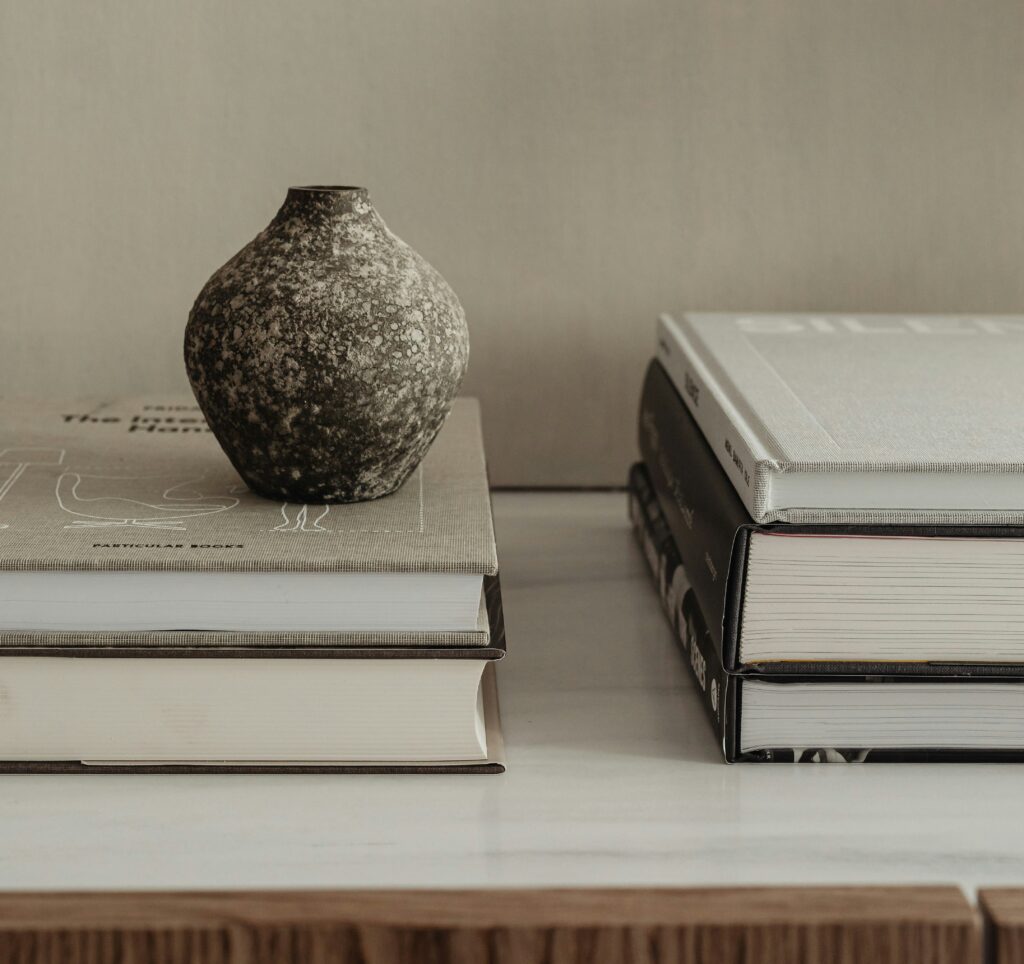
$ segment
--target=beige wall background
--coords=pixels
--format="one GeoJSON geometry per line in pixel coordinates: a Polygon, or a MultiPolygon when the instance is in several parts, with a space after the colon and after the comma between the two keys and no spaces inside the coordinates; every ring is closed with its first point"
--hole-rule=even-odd
{"type": "Polygon", "coordinates": [[[290,183],[364,183],[390,226],[436,265],[459,292],[471,321],[472,359],[465,390],[483,398],[493,481],[513,485],[620,485],[634,449],[633,424],[640,380],[653,343],[653,319],[661,309],[969,311],[1024,311],[1024,7],[1019,0],[622,0],[306,0],[178,0],[174,2],[1,0],[0,19],[0,390],[5,394],[81,394],[186,388],[180,358],[182,329],[192,300],[208,276],[270,220],[290,183]]]}

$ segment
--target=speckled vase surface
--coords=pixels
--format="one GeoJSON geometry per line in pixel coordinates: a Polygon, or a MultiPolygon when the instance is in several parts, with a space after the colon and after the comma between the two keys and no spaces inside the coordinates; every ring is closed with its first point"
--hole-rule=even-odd
{"type": "Polygon", "coordinates": [[[299,187],[290,189],[283,205],[268,227],[213,275],[201,291],[190,314],[185,335],[185,363],[195,396],[221,446],[252,491],[276,499],[309,504],[371,500],[395,492],[419,464],[447,416],[468,363],[469,339],[464,312],[454,292],[436,270],[388,229],[362,187],[299,187]]]}

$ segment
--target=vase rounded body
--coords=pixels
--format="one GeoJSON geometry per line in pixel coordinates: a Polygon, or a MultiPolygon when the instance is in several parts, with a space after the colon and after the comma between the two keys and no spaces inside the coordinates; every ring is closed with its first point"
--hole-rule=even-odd
{"type": "Polygon", "coordinates": [[[185,363],[194,394],[216,438],[246,483],[260,495],[293,502],[326,503],[361,501],[381,497],[398,489],[421,461],[446,418],[468,363],[469,337],[464,313],[453,291],[437,271],[386,227],[362,188],[291,188],[282,207],[268,227],[213,275],[201,291],[190,314],[185,335],[185,363]]]}

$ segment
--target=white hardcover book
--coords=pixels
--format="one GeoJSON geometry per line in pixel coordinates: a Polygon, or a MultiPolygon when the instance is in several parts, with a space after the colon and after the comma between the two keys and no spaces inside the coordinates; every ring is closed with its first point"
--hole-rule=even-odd
{"type": "Polygon", "coordinates": [[[1024,525],[1024,316],[854,315],[686,313],[678,319],[665,315],[659,320],[656,355],[672,379],[755,522],[1024,525]]]}
{"type": "Polygon", "coordinates": [[[82,762],[104,765],[182,765],[349,766],[482,765],[491,758],[497,747],[488,743],[490,662],[482,659],[395,658],[169,658],[155,657],[63,658],[41,655],[7,657],[0,661],[0,679],[5,697],[0,706],[0,771],[15,763],[82,762]]]}

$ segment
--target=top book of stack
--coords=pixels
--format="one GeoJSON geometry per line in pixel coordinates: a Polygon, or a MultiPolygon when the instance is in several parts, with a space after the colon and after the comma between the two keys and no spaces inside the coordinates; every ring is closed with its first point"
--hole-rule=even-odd
{"type": "Polygon", "coordinates": [[[753,519],[758,523],[785,522],[808,524],[1020,525],[1024,523],[1024,316],[940,316],[687,313],[678,320],[664,315],[659,322],[657,357],[668,372],[753,519]]]}
{"type": "Polygon", "coordinates": [[[485,583],[498,572],[478,404],[460,398],[422,465],[396,494],[374,502],[338,506],[281,504],[251,494],[231,467],[192,400],[145,398],[135,400],[21,405],[10,401],[0,405],[0,641],[2,645],[95,643],[100,632],[108,643],[216,645],[485,646],[491,644],[484,602],[485,583]]]}

